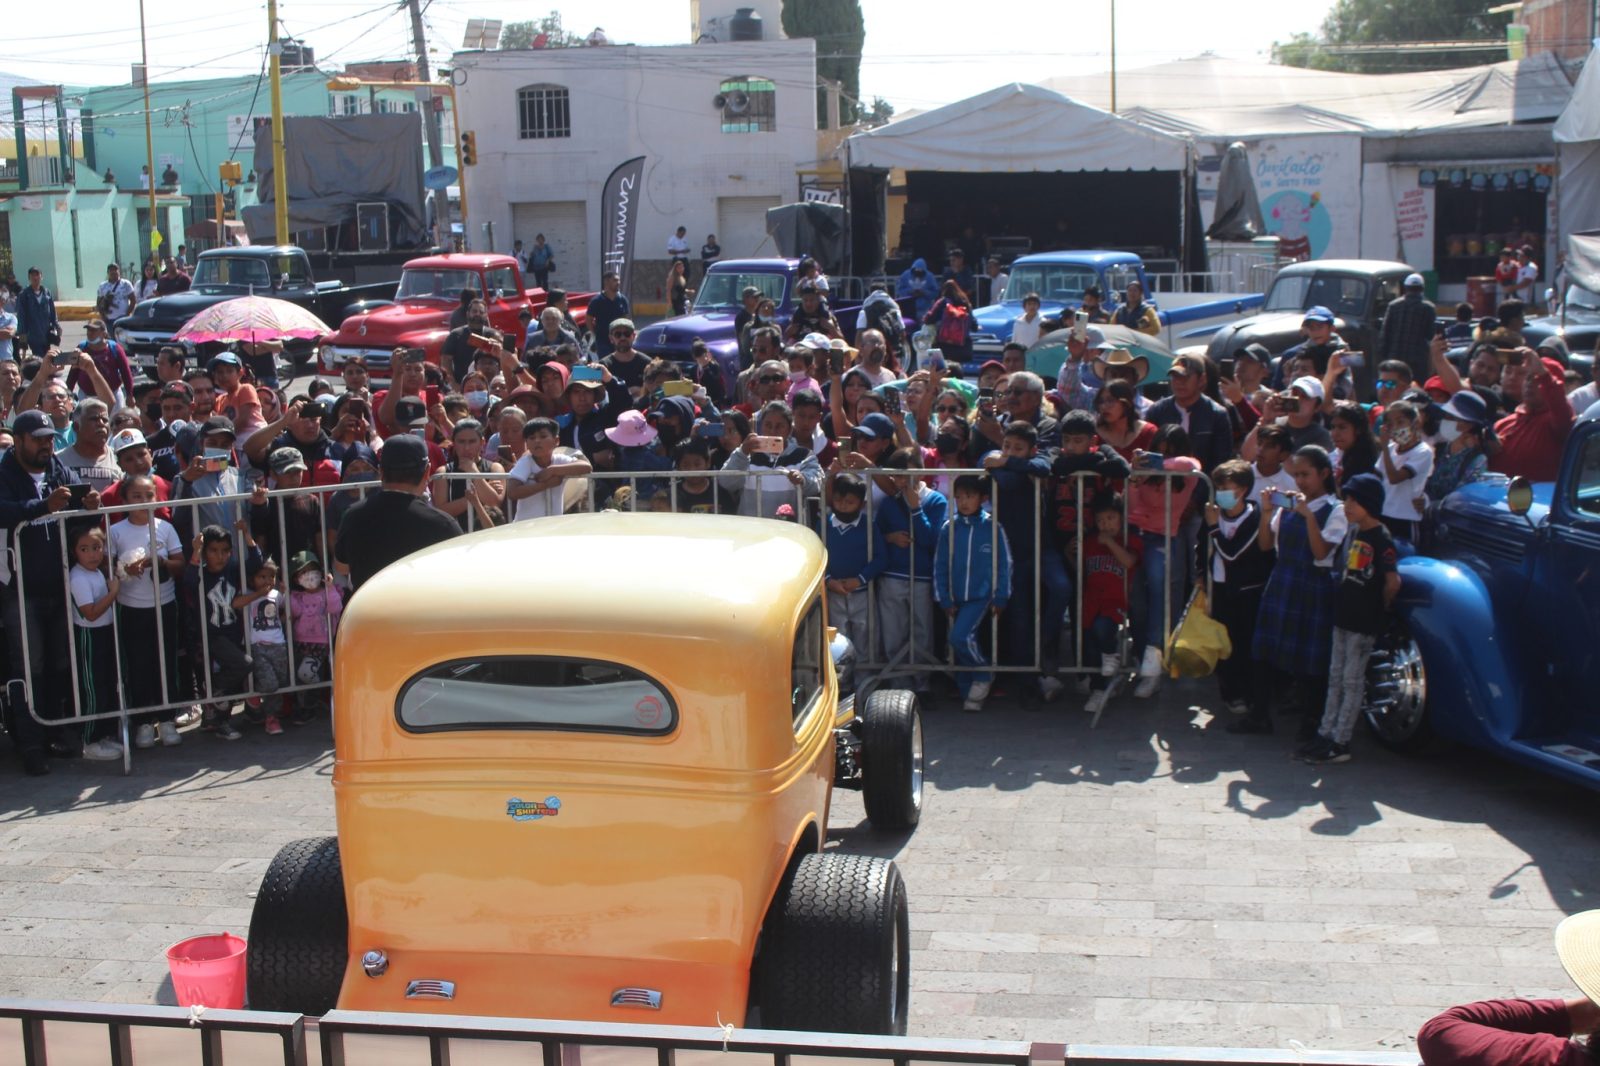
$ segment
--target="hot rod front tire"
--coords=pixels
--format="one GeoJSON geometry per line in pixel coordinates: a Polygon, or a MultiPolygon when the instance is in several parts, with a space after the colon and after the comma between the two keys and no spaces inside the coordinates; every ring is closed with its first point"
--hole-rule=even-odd
{"type": "Polygon", "coordinates": [[[762,1027],[774,1029],[883,1035],[905,1035],[909,992],[909,943],[907,898],[903,879],[894,863],[881,858],[832,852],[805,855],[794,868],[773,902],[763,934],[757,963],[762,1027]]]}
{"type": "Polygon", "coordinates": [[[280,1011],[319,1016],[336,1007],[348,957],[348,925],[337,837],[302,839],[282,847],[263,876],[250,923],[247,956],[247,990],[249,1007],[258,1010],[280,1011]]]}
{"type": "Polygon", "coordinates": [[[1434,738],[1428,719],[1427,673],[1420,648],[1404,622],[1397,622],[1390,632],[1379,639],[1369,659],[1362,715],[1375,739],[1386,748],[1405,753],[1417,753],[1426,748],[1434,738]]]}
{"type": "Polygon", "coordinates": [[[867,815],[873,829],[881,831],[902,831],[914,828],[920,820],[923,797],[923,740],[919,706],[915,693],[902,690],[877,690],[867,699],[861,719],[862,792],[867,815]]]}

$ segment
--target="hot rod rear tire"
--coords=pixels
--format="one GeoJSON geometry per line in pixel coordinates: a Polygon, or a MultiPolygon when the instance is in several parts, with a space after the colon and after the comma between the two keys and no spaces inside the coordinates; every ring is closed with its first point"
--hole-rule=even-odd
{"type": "Polygon", "coordinates": [[[881,831],[902,831],[914,828],[919,823],[923,796],[923,752],[920,710],[915,692],[900,690],[879,690],[872,693],[866,701],[861,720],[862,792],[867,815],[873,829],[881,831]]]}
{"type": "Polygon", "coordinates": [[[1428,747],[1434,738],[1429,719],[1427,697],[1427,674],[1421,651],[1403,620],[1379,639],[1369,659],[1362,713],[1371,734],[1382,746],[1404,753],[1417,753],[1428,747]]]}
{"type": "Polygon", "coordinates": [[[764,932],[757,962],[762,1027],[774,1029],[883,1035],[906,1034],[909,985],[909,943],[907,898],[903,879],[894,863],[881,858],[832,852],[802,856],[774,899],[764,932]]]}
{"type": "Polygon", "coordinates": [[[319,1016],[336,1007],[348,957],[348,926],[337,837],[301,839],[281,848],[262,879],[251,919],[247,955],[247,987],[249,1007],[258,1010],[282,1011],[319,1016]]]}

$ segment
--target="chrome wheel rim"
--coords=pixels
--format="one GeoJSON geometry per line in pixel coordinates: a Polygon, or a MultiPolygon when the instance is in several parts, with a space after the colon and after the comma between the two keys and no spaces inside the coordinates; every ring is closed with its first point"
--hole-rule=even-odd
{"type": "Polygon", "coordinates": [[[913,714],[913,725],[911,733],[911,799],[914,807],[920,809],[923,800],[924,768],[923,731],[919,712],[913,714]]]}
{"type": "Polygon", "coordinates": [[[1390,742],[1403,742],[1413,737],[1422,728],[1426,704],[1426,675],[1421,654],[1414,640],[1408,637],[1390,647],[1376,649],[1369,658],[1364,713],[1379,736],[1390,742]]]}

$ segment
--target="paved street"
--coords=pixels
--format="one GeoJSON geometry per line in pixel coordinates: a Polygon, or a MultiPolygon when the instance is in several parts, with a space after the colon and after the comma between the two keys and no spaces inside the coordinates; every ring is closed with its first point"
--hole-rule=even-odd
{"type": "MultiPolygon", "coordinates": [[[[1567,988],[1549,939],[1563,914],[1592,906],[1600,872],[1592,796],[1459,749],[1412,761],[1379,752],[1359,733],[1355,762],[1317,770],[1286,759],[1287,738],[1234,738],[1190,701],[1208,702],[1214,686],[1198,682],[1170,687],[1157,704],[1117,703],[1095,733],[1075,710],[1032,714],[1000,705],[978,718],[942,704],[927,717],[930,791],[923,826],[907,841],[867,831],[858,795],[842,792],[831,827],[836,846],[896,856],[910,884],[913,937],[913,1034],[1151,1044],[1406,1048],[1421,1022],[1447,1004],[1486,996],[1560,994],[1567,988]]],[[[162,948],[201,931],[246,931],[252,894],[271,855],[288,839],[333,832],[327,726],[315,724],[274,739],[253,731],[234,745],[194,735],[179,749],[138,753],[134,776],[122,778],[117,764],[66,764],[42,781],[20,779],[7,758],[0,786],[0,995],[171,1003],[162,948]]]]}

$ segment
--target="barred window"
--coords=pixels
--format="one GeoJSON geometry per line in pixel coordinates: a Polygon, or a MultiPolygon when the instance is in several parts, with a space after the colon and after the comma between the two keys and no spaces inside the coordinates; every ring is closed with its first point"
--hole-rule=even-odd
{"type": "Polygon", "coordinates": [[[534,85],[518,90],[519,134],[521,139],[565,138],[571,136],[569,94],[566,88],[553,85],[534,85]]]}
{"type": "Polygon", "coordinates": [[[742,77],[723,81],[719,88],[719,96],[722,101],[721,131],[726,133],[774,132],[776,127],[775,83],[765,78],[742,77]]]}

